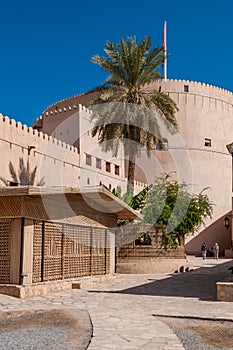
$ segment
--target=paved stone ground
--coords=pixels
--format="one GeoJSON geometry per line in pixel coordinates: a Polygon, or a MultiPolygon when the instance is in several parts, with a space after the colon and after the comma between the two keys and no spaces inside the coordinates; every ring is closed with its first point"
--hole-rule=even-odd
{"type": "MultiPolygon", "coordinates": [[[[22,300],[0,294],[0,315],[6,315],[10,312],[49,310],[67,310],[71,312],[88,311],[93,325],[93,337],[87,350],[110,350],[114,349],[125,350],[169,350],[181,350],[185,348],[170,326],[163,321],[163,317],[186,317],[203,319],[224,320],[233,321],[233,302],[216,302],[216,282],[230,275],[228,267],[232,265],[232,260],[221,259],[217,261],[211,259],[189,258],[188,264],[192,264],[194,270],[185,273],[156,275],[120,275],[116,278],[88,290],[75,290],[22,300]]],[[[33,349],[42,349],[34,347],[33,349]]]]}

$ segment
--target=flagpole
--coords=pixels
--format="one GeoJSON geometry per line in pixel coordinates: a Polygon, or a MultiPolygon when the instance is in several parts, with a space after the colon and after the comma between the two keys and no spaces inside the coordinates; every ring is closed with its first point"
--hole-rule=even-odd
{"type": "Polygon", "coordinates": [[[164,50],[164,57],[165,55],[164,64],[164,79],[166,82],[167,78],[167,56],[166,58],[167,54],[167,23],[168,22],[164,21],[164,25],[163,38],[163,44],[162,46],[164,50]]]}

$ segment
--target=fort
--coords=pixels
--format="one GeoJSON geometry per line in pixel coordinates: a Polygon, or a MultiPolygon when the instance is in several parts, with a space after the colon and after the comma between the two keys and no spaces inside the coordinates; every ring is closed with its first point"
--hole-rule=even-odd
{"type": "MultiPolygon", "coordinates": [[[[177,114],[179,129],[179,135],[171,135],[164,129],[164,136],[168,144],[167,151],[157,149],[153,151],[149,160],[143,152],[137,159],[137,171],[135,181],[135,192],[138,192],[153,181],[154,176],[175,171],[178,179],[189,184],[192,192],[198,193],[204,189],[214,204],[213,216],[197,234],[188,238],[186,244],[186,253],[199,253],[201,244],[204,240],[211,247],[217,240],[220,245],[222,254],[232,248],[231,232],[224,227],[224,218],[232,209],[232,158],[225,146],[232,142],[233,116],[233,94],[229,91],[203,83],[183,80],[159,80],[151,84],[148,89],[156,88],[166,92],[177,103],[179,110],[177,114]]],[[[35,173],[33,185],[42,184],[46,186],[75,186],[88,188],[97,185],[104,184],[110,188],[120,186],[124,192],[126,188],[126,167],[123,151],[121,147],[118,155],[115,159],[110,152],[104,153],[98,143],[97,138],[92,138],[91,133],[92,124],[90,120],[91,112],[87,105],[94,94],[83,93],[57,102],[47,108],[33,124],[31,128],[2,115],[0,119],[0,143],[2,152],[1,163],[1,181],[3,185],[19,182],[20,172],[22,181],[22,170],[35,173]]]]}

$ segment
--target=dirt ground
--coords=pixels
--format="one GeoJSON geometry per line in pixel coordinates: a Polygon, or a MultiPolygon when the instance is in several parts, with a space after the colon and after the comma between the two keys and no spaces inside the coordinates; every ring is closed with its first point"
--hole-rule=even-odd
{"type": "MultiPolygon", "coordinates": [[[[85,349],[91,338],[92,333],[91,322],[85,311],[80,310],[76,311],[68,310],[38,310],[36,311],[28,311],[8,312],[0,313],[0,336],[1,342],[7,342],[6,336],[13,342],[12,348],[17,348],[17,342],[19,342],[19,335],[27,332],[31,335],[29,340],[31,344],[25,344],[23,348],[25,349],[30,348],[35,340],[35,342],[33,349],[40,349],[41,344],[43,344],[43,337],[48,343],[48,348],[64,349],[63,348],[85,349]],[[58,343],[56,347],[55,341],[51,339],[51,345],[49,345],[49,338],[52,334],[56,338],[58,343]],[[38,343],[38,339],[32,339],[37,337],[39,337],[40,344],[38,343]]],[[[23,340],[25,343],[26,339],[24,336],[23,340]]]]}
{"type": "Polygon", "coordinates": [[[170,326],[175,328],[186,329],[194,332],[200,336],[203,343],[209,345],[217,347],[221,349],[228,348],[233,350],[233,322],[223,321],[210,321],[206,320],[181,318],[176,318],[162,317],[161,320],[166,323],[170,326]]]}

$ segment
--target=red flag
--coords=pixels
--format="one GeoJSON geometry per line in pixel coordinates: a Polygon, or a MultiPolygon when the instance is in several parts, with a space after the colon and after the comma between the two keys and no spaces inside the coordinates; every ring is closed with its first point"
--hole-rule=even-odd
{"type": "Polygon", "coordinates": [[[162,44],[162,48],[165,52],[166,50],[166,26],[167,22],[165,20],[164,22],[164,26],[163,35],[162,44]]]}

